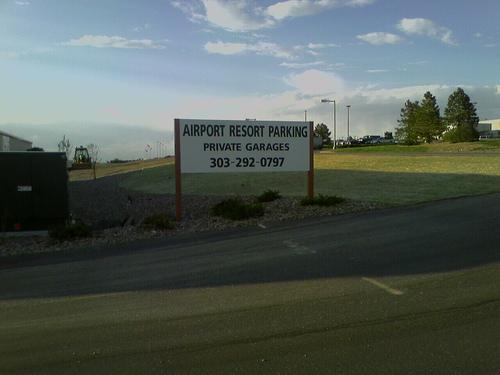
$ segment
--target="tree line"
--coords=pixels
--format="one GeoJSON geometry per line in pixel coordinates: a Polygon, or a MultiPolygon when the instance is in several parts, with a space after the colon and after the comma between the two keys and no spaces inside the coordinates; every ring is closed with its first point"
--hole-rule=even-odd
{"type": "Polygon", "coordinates": [[[450,142],[463,142],[474,141],[478,139],[478,133],[476,129],[479,119],[476,112],[475,103],[472,103],[469,97],[462,88],[458,88],[449,96],[447,105],[444,111],[444,116],[440,116],[440,109],[437,104],[435,96],[429,91],[425,93],[422,102],[407,100],[401,110],[400,117],[395,135],[397,140],[401,143],[407,144],[430,143],[437,140],[442,140],[450,142]]]}

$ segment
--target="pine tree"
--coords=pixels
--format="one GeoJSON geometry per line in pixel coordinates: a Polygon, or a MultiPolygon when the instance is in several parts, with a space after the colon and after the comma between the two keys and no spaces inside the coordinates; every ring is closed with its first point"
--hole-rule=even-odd
{"type": "Polygon", "coordinates": [[[323,142],[323,144],[328,144],[332,142],[331,137],[331,133],[326,124],[323,123],[315,125],[314,134],[317,136],[322,138],[323,142]]]}
{"type": "Polygon", "coordinates": [[[437,104],[435,96],[428,91],[424,95],[424,97],[417,112],[416,129],[417,139],[429,143],[441,137],[445,129],[443,122],[440,116],[440,110],[437,104]]]}
{"type": "Polygon", "coordinates": [[[418,143],[417,118],[418,111],[420,107],[418,100],[414,102],[407,100],[403,108],[401,109],[400,118],[398,122],[400,126],[396,128],[396,132],[395,136],[398,141],[402,143],[409,144],[414,144],[418,143]]]}
{"type": "Polygon", "coordinates": [[[478,139],[478,132],[475,130],[479,120],[474,103],[471,102],[469,97],[462,88],[457,88],[449,97],[447,107],[445,108],[444,117],[447,130],[444,136],[444,139],[451,142],[463,142],[474,141],[478,139]]]}

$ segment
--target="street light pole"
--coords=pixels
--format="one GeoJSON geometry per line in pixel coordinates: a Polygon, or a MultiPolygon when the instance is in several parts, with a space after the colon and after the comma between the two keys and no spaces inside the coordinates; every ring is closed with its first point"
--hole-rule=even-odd
{"type": "Polygon", "coordinates": [[[350,133],[350,111],[351,105],[347,105],[346,108],[347,106],[347,140],[349,143],[350,133]]]}
{"type": "Polygon", "coordinates": [[[336,138],[337,140],[336,133],[336,100],[324,99],[322,99],[321,102],[324,103],[333,103],[333,127],[333,148],[335,151],[336,147],[336,138]]]}
{"type": "Polygon", "coordinates": [[[337,137],[336,132],[336,100],[333,100],[334,118],[334,132],[333,147],[334,151],[336,148],[336,141],[337,137]]]}

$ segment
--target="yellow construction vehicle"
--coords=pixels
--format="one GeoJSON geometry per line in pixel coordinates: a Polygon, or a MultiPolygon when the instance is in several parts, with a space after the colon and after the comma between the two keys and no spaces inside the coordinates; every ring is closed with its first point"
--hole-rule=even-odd
{"type": "Polygon", "coordinates": [[[80,146],[75,149],[75,151],[73,161],[71,168],[73,170],[77,170],[92,169],[93,167],[92,159],[89,155],[88,149],[86,147],[80,146]]]}

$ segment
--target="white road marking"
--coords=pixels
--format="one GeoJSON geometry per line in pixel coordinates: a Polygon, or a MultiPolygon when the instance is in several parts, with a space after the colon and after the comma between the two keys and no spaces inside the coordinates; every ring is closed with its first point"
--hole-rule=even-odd
{"type": "Polygon", "coordinates": [[[286,246],[296,255],[315,254],[316,254],[316,251],[309,248],[305,246],[303,246],[296,242],[292,240],[286,240],[282,243],[286,246]]]}
{"type": "Polygon", "coordinates": [[[268,228],[263,224],[259,223],[257,224],[260,228],[264,229],[268,228]]]}
{"type": "Polygon", "coordinates": [[[391,294],[396,295],[402,295],[403,293],[402,291],[392,288],[376,280],[370,278],[364,277],[361,279],[372,284],[386,291],[391,294]]]}

